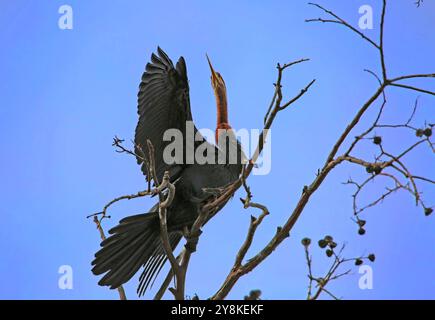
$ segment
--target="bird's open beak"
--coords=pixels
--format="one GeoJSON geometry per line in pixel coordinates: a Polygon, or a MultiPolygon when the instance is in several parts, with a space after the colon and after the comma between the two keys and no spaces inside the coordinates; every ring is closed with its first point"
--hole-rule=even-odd
{"type": "Polygon", "coordinates": [[[208,62],[212,75],[212,79],[213,83],[216,83],[218,79],[216,72],[215,72],[210,60],[207,54],[206,55],[208,62]]]}

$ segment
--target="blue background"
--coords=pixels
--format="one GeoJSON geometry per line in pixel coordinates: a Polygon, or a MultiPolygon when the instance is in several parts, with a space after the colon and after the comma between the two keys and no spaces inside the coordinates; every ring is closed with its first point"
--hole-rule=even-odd
{"type": "MultiPolygon", "coordinates": [[[[205,55],[206,51],[225,79],[228,89],[230,121],[234,128],[261,128],[264,114],[273,92],[277,63],[308,57],[312,60],[287,72],[283,81],[285,94],[291,97],[313,78],[318,79],[311,91],[289,110],[280,114],[273,127],[271,173],[266,176],[252,176],[249,181],[256,201],[266,204],[271,212],[258,231],[249,256],[262,247],[289,215],[305,185],[311,182],[333,144],[357,109],[376,90],[376,81],[362,69],[380,70],[377,52],[358,37],[338,25],[306,24],[303,19],[320,17],[321,12],[302,1],[212,1],[0,1],[0,131],[2,142],[0,164],[0,204],[1,222],[0,245],[0,298],[39,299],[117,299],[117,292],[97,286],[98,278],[90,273],[90,262],[99,245],[99,236],[92,221],[84,217],[99,210],[112,198],[145,189],[144,179],[133,158],[115,153],[111,145],[113,135],[132,139],[136,122],[136,97],[139,80],[151,53],[159,45],[175,60],[182,54],[187,60],[194,120],[199,128],[215,128],[215,105],[205,55]],[[73,6],[74,30],[60,30],[58,8],[65,3],[73,6]],[[61,290],[58,286],[58,267],[71,264],[73,271],[73,290],[61,290]]],[[[348,241],[347,256],[375,252],[378,260],[373,264],[374,290],[361,290],[358,286],[359,272],[331,284],[330,290],[340,297],[359,299],[394,298],[435,298],[434,218],[425,216],[408,193],[401,191],[363,215],[368,220],[366,236],[360,237],[352,220],[351,187],[340,184],[351,176],[356,180],[367,177],[362,167],[344,165],[334,170],[311,200],[288,239],[261,265],[238,282],[228,298],[241,298],[252,289],[261,288],[264,299],[302,299],[306,297],[307,273],[301,239],[306,236],[316,240],[330,233],[340,242],[348,241]]],[[[427,0],[419,10],[411,0],[390,1],[386,17],[385,47],[390,76],[435,72],[435,3],[427,0]]],[[[231,266],[248,227],[250,211],[245,210],[234,199],[204,230],[197,253],[193,255],[188,275],[187,294],[207,298],[219,288],[231,266]]],[[[386,122],[401,121],[408,117],[418,93],[389,88],[386,122]]],[[[359,18],[358,8],[365,3],[373,6],[375,28],[365,33],[377,39],[380,1],[335,1],[321,1],[356,26],[359,18]]],[[[427,147],[421,147],[405,161],[415,173],[435,178],[433,155],[427,147]]],[[[124,216],[145,211],[154,203],[149,198],[117,204],[110,212],[113,218],[105,223],[106,230],[124,216]]],[[[417,140],[416,136],[397,129],[393,134],[382,133],[387,148],[395,153],[417,140]]],[[[415,126],[423,126],[425,120],[433,121],[434,97],[421,95],[415,126]]],[[[314,270],[319,275],[327,270],[330,261],[314,246],[314,270]]],[[[384,183],[370,185],[362,200],[366,202],[376,198],[383,191],[384,183]]],[[[377,149],[368,141],[358,153],[371,159],[377,149]]],[[[408,82],[434,91],[435,81],[427,79],[408,82]]],[[[126,284],[127,298],[135,298],[136,278],[126,284]]],[[[434,199],[434,189],[421,183],[427,203],[434,199]]],[[[371,111],[364,120],[374,119],[371,111]]]]}

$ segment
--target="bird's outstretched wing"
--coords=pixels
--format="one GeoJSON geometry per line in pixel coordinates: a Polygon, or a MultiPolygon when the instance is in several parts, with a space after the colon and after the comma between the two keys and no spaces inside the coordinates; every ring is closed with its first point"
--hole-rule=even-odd
{"type": "MultiPolygon", "coordinates": [[[[148,153],[147,140],[151,141],[155,150],[155,163],[157,176],[160,182],[163,174],[167,169],[170,173],[171,179],[176,179],[183,166],[179,164],[168,164],[164,162],[163,155],[163,150],[170,142],[163,141],[163,136],[165,131],[172,128],[180,130],[185,138],[186,121],[192,120],[189,97],[189,90],[186,66],[184,58],[180,57],[175,67],[170,59],[159,46],[157,50],[157,55],[153,53],[151,57],[151,62],[147,64],[139,87],[138,100],[138,107],[139,121],[137,125],[135,135],[136,153],[141,155],[141,150],[147,157],[148,153]]],[[[141,159],[137,158],[138,164],[142,164],[142,172],[150,179],[147,175],[147,168],[141,159]]]]}

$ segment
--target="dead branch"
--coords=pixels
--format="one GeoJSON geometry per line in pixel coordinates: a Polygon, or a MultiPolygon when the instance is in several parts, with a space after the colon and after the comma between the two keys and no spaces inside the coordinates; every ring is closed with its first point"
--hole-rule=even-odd
{"type": "MultiPolygon", "coordinates": [[[[405,75],[388,80],[387,69],[384,54],[384,24],[387,4],[386,0],[383,0],[379,39],[379,43],[374,42],[333,12],[316,4],[312,4],[334,18],[335,20],[311,19],[307,21],[334,22],[344,26],[361,36],[379,51],[381,69],[383,75],[381,79],[371,72],[378,80],[379,86],[376,90],[360,108],[333,146],[324,164],[311,184],[304,186],[302,194],[290,216],[282,227],[278,227],[277,231],[270,241],[255,255],[244,264],[232,269],[218,291],[213,295],[212,299],[224,299],[236,283],[241,277],[254,269],[274,251],[289,234],[311,197],[317,190],[332,170],[338,165],[344,162],[351,162],[364,166],[376,174],[388,167],[394,168],[395,164],[399,164],[400,159],[426,140],[433,147],[428,138],[414,144],[395,157],[382,161],[368,161],[351,156],[350,153],[359,142],[376,127],[386,103],[385,90],[388,86],[396,85],[399,80],[414,78],[422,78],[433,77],[433,74],[425,74],[405,75]],[[351,146],[343,155],[337,156],[344,143],[370,107],[377,101],[380,96],[384,97],[379,112],[373,125],[368,128],[362,135],[358,136],[351,146]]],[[[282,110],[280,107],[282,95],[281,88],[281,82],[282,68],[278,64],[278,80],[275,85],[275,89],[272,100],[265,117],[265,129],[269,129],[278,111],[282,110]]],[[[239,180],[219,197],[210,205],[214,206],[231,197],[249,175],[257,157],[253,157],[243,174],[243,178],[239,180]]],[[[261,152],[264,140],[261,135],[257,150],[261,152]]],[[[429,94],[433,92],[417,88],[412,88],[413,90],[429,94]]],[[[249,249],[250,243],[242,246],[242,254],[249,249]]],[[[408,177],[412,177],[408,170],[403,170],[408,177]]],[[[320,292],[327,292],[322,285],[320,292]]],[[[311,83],[306,88],[310,87],[311,83]]]]}
{"type": "Polygon", "coordinates": [[[308,5],[314,6],[325,12],[328,15],[334,18],[335,19],[324,19],[320,18],[314,19],[307,19],[304,21],[309,22],[315,22],[330,23],[334,23],[342,25],[347,28],[354,32],[362,38],[368,42],[376,48],[379,49],[380,46],[371,39],[347,22],[331,11],[325,8],[318,4],[309,2],[308,5]]]}
{"type": "Polygon", "coordinates": [[[109,218],[111,217],[107,215],[107,211],[113,204],[122,200],[129,200],[137,198],[142,197],[148,196],[156,193],[157,189],[153,190],[147,190],[141,191],[135,194],[125,195],[117,197],[113,199],[105,205],[102,211],[87,216],[87,218],[99,215],[101,215],[100,221],[105,218],[109,218]]]}
{"type": "Polygon", "coordinates": [[[403,84],[401,84],[393,82],[389,84],[392,86],[393,86],[406,89],[411,90],[422,93],[426,94],[433,95],[435,96],[435,92],[433,91],[427,90],[412,86],[403,84]]]}
{"type": "MultiPolygon", "coordinates": [[[[175,194],[175,186],[172,184],[170,182],[169,172],[165,171],[161,185],[162,189],[167,188],[168,190],[166,197],[166,199],[161,199],[159,203],[159,211],[160,229],[160,233],[164,250],[167,257],[171,265],[171,267],[178,279],[179,267],[178,262],[173,253],[169,238],[167,227],[167,207],[171,204],[175,194]]],[[[180,287],[177,283],[176,290],[174,290],[174,295],[176,299],[184,299],[184,292],[180,291],[180,287]]]]}
{"type": "Polygon", "coordinates": [[[336,296],[326,289],[327,285],[333,281],[351,274],[351,269],[347,269],[346,271],[338,271],[343,266],[352,262],[357,266],[363,264],[364,260],[374,262],[375,258],[375,254],[370,254],[367,256],[361,256],[353,258],[346,258],[342,255],[347,244],[343,243],[340,249],[336,251],[337,245],[332,236],[326,236],[317,242],[320,248],[325,250],[325,254],[329,258],[333,260],[327,272],[321,277],[316,277],[313,275],[312,258],[309,251],[311,239],[305,238],[301,241],[304,247],[306,262],[308,270],[308,277],[309,281],[308,286],[307,300],[317,300],[323,291],[335,300],[340,300],[336,296]],[[316,291],[313,294],[313,284],[315,284],[316,291]]]}
{"type": "Polygon", "coordinates": [[[416,179],[428,183],[435,184],[435,181],[429,178],[419,176],[412,174],[410,170],[401,158],[423,143],[427,141],[430,146],[434,145],[430,140],[432,129],[430,125],[423,129],[417,128],[412,124],[418,108],[418,98],[416,99],[410,115],[404,123],[392,124],[382,124],[380,121],[386,101],[385,94],[384,99],[376,118],[370,127],[355,139],[346,153],[347,154],[363,139],[369,139],[379,148],[379,152],[375,157],[376,162],[366,163],[362,160],[358,161],[349,161],[364,166],[370,175],[366,180],[361,183],[356,182],[351,179],[344,183],[356,186],[356,192],[352,195],[353,201],[353,212],[356,219],[355,221],[358,225],[360,234],[364,234],[365,230],[361,224],[363,220],[359,218],[359,214],[367,209],[375,206],[397,191],[404,190],[410,193],[415,199],[416,205],[421,205],[426,213],[431,211],[432,209],[424,204],[416,179]],[[385,150],[383,140],[380,135],[376,135],[370,138],[365,137],[377,128],[382,129],[394,129],[401,128],[406,129],[412,134],[420,138],[420,140],[416,142],[396,156],[385,150]],[[363,206],[359,207],[357,203],[358,197],[369,183],[373,181],[378,177],[386,177],[393,181],[394,187],[386,187],[386,192],[371,202],[363,206]],[[407,180],[403,183],[396,175],[401,176],[407,180]],[[385,172],[387,168],[391,169],[390,172],[385,172]],[[382,161],[383,158],[387,158],[388,160],[382,161]]]}

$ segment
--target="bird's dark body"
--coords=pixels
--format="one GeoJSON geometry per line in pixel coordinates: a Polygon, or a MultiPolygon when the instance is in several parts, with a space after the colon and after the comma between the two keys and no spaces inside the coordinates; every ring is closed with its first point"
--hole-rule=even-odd
{"type": "MultiPolygon", "coordinates": [[[[175,184],[176,190],[174,198],[167,211],[167,227],[172,248],[175,249],[182,237],[182,232],[185,227],[190,227],[198,216],[200,208],[214,197],[213,189],[222,188],[234,181],[239,177],[242,167],[241,160],[234,164],[199,164],[195,162],[191,164],[166,164],[163,160],[163,150],[167,144],[162,138],[166,129],[175,128],[185,133],[185,121],[192,121],[189,99],[189,93],[186,66],[182,56],[175,67],[165,53],[159,47],[157,56],[153,54],[142,79],[138,96],[138,106],[139,122],[136,129],[135,144],[140,147],[135,152],[148,152],[146,140],[150,139],[155,149],[156,172],[160,182],[165,171],[169,171],[171,180],[175,184]]],[[[143,266],[143,271],[139,281],[138,291],[139,295],[143,294],[153,281],[165,262],[166,256],[162,247],[160,236],[160,228],[158,214],[158,203],[148,213],[132,216],[122,219],[118,225],[109,231],[110,237],[101,243],[102,248],[96,253],[92,271],[97,275],[105,273],[99,284],[117,288],[128,280],[143,266]]],[[[139,157],[137,162],[142,165],[142,171],[147,176],[147,170],[139,157]]],[[[208,143],[203,139],[194,143],[194,150],[202,143],[208,143]]],[[[216,158],[220,151],[216,146],[210,146],[216,153],[216,158]]],[[[241,146],[237,143],[238,151],[241,156],[241,146]]],[[[219,211],[225,204],[216,209],[215,212],[219,211]]]]}
{"type": "Polygon", "coordinates": [[[220,188],[224,187],[230,183],[235,181],[239,176],[241,169],[241,165],[231,165],[227,166],[215,164],[207,164],[203,165],[194,165],[190,166],[184,170],[176,184],[176,191],[174,199],[168,211],[168,231],[182,231],[184,226],[191,226],[198,216],[198,213],[202,205],[206,204],[208,200],[213,199],[214,191],[220,188]],[[208,191],[203,189],[212,189],[208,191]]]}

